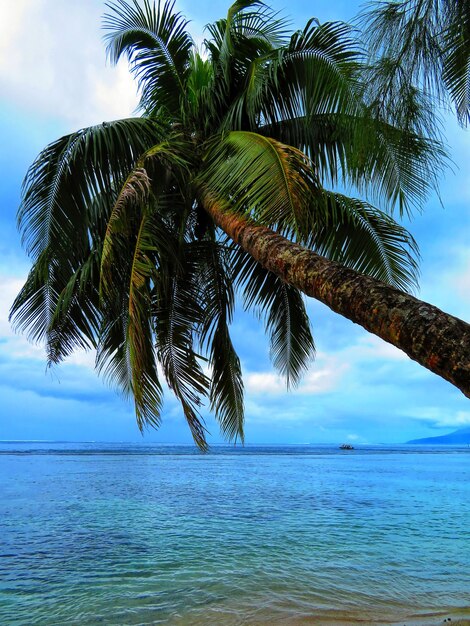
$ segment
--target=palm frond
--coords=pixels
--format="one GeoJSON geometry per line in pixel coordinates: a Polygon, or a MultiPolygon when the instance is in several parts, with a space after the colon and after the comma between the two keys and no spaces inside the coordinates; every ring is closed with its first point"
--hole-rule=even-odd
{"type": "Polygon", "coordinates": [[[104,238],[101,260],[100,285],[100,293],[109,292],[109,285],[122,278],[115,275],[116,268],[120,262],[119,258],[121,253],[126,254],[126,243],[135,230],[136,219],[140,215],[142,207],[146,205],[150,191],[150,181],[146,169],[137,166],[129,175],[122,188],[115,203],[110,216],[104,238]]]}
{"type": "MultiPolygon", "coordinates": [[[[125,246],[129,233],[135,233],[135,223],[142,210],[150,201],[159,204],[158,211],[162,211],[163,204],[168,200],[168,189],[170,180],[177,182],[179,177],[184,176],[188,163],[180,153],[188,150],[184,143],[174,139],[154,145],[141,155],[135,167],[131,170],[118,195],[109,217],[103,241],[103,248],[101,260],[101,281],[100,290],[106,289],[107,283],[112,282],[115,277],[115,270],[121,254],[126,254],[126,250],[120,250],[121,242],[125,246]]],[[[160,246],[164,245],[161,237],[159,228],[153,230],[153,235],[160,246]]],[[[158,221],[153,224],[162,225],[158,221]]]]}
{"type": "Polygon", "coordinates": [[[130,204],[122,205],[126,209],[119,215],[114,214],[113,226],[107,232],[107,251],[101,260],[100,291],[100,308],[103,319],[100,331],[97,355],[97,367],[108,383],[115,385],[127,395],[133,395],[139,427],[150,425],[159,426],[162,394],[156,366],[154,320],[154,292],[160,279],[159,260],[162,256],[171,260],[177,252],[172,249],[175,244],[173,235],[158,212],[158,205],[149,202],[133,204],[133,210],[129,212],[130,204]]]}
{"type": "Polygon", "coordinates": [[[200,179],[211,192],[230,201],[232,208],[250,215],[259,222],[271,226],[289,227],[293,232],[301,232],[304,227],[303,221],[304,209],[308,204],[311,194],[318,188],[316,178],[310,162],[303,153],[296,149],[255,133],[233,130],[210,148],[207,159],[208,164],[200,179]]]}
{"type": "Polygon", "coordinates": [[[104,272],[112,259],[113,271],[103,280],[100,302],[103,319],[98,348],[97,363],[98,368],[108,382],[116,385],[126,394],[132,394],[134,400],[137,422],[141,431],[145,425],[159,426],[162,403],[162,389],[158,376],[154,343],[152,297],[151,293],[153,286],[158,279],[156,242],[166,236],[158,231],[158,220],[154,219],[150,209],[144,207],[137,211],[132,223],[128,223],[126,232],[112,238],[112,250],[106,258],[104,272]],[[120,254],[114,256],[118,250],[120,254]]]}
{"type": "Polygon", "coordinates": [[[40,343],[46,340],[62,285],[58,289],[56,276],[58,267],[57,263],[52,262],[53,256],[49,248],[45,248],[39,256],[30,271],[24,285],[12,304],[10,312],[10,318],[16,331],[26,332],[29,340],[33,342],[40,343]]]}
{"type": "Polygon", "coordinates": [[[106,194],[102,193],[94,197],[90,205],[83,206],[83,217],[88,229],[87,241],[79,251],[71,249],[69,254],[65,251],[50,244],[42,251],[34,264],[25,284],[12,306],[10,317],[15,327],[27,333],[31,341],[45,342],[49,364],[57,363],[70,354],[75,348],[85,349],[96,346],[99,325],[98,292],[102,238],[114,198],[114,190],[112,184],[107,190],[106,194]]]}
{"type": "Polygon", "coordinates": [[[121,324],[115,329],[109,323],[105,335],[106,343],[100,346],[98,363],[108,380],[116,379],[127,390],[133,394],[138,422],[140,429],[146,424],[159,425],[162,400],[162,389],[158,378],[153,337],[154,331],[153,291],[161,280],[158,270],[161,258],[172,259],[179,253],[172,248],[175,244],[173,235],[161,213],[165,203],[164,191],[172,175],[169,163],[177,168],[183,162],[168,143],[164,142],[153,147],[142,155],[122,187],[111,212],[103,240],[100,279],[101,306],[106,313],[121,320],[121,324]],[[145,166],[156,176],[152,181],[145,166]],[[116,345],[115,338],[122,342],[116,345]]]}
{"type": "Polygon", "coordinates": [[[60,293],[51,319],[47,329],[47,357],[49,365],[57,364],[69,356],[77,349],[87,350],[97,348],[101,319],[99,308],[99,296],[98,292],[100,257],[100,248],[91,251],[89,256],[77,271],[73,273],[64,289],[60,293]]]}
{"type": "Polygon", "coordinates": [[[180,402],[185,416],[196,444],[203,449],[207,447],[204,424],[198,409],[202,406],[202,398],[208,395],[209,381],[199,362],[200,356],[194,351],[194,327],[201,322],[201,310],[197,300],[199,293],[192,275],[192,268],[184,264],[176,273],[167,264],[161,272],[161,280],[157,283],[154,298],[154,311],[156,328],[158,355],[168,385],[180,402]]]}
{"type": "Polygon", "coordinates": [[[127,340],[128,330],[128,300],[123,292],[119,304],[115,301],[106,310],[101,302],[102,320],[96,357],[96,367],[106,383],[121,392],[127,399],[132,393],[132,373],[129,350],[129,345],[127,340]]]}
{"type": "Polygon", "coordinates": [[[229,325],[232,319],[234,304],[234,294],[232,280],[232,271],[228,263],[226,247],[215,241],[202,241],[192,246],[199,267],[201,287],[201,303],[203,314],[200,332],[201,343],[208,353],[211,372],[210,399],[211,407],[221,427],[222,433],[230,440],[244,441],[244,422],[243,383],[240,362],[233,345],[229,331],[229,325]]]}
{"type": "Polygon", "coordinates": [[[152,235],[153,230],[151,217],[144,213],[138,230],[130,272],[127,336],[127,341],[129,345],[129,357],[132,376],[132,387],[137,419],[140,429],[145,424],[159,425],[162,402],[162,389],[158,376],[154,350],[152,304],[151,299],[151,286],[157,279],[154,257],[155,246],[152,235]]]}
{"type": "Polygon", "coordinates": [[[203,136],[210,133],[210,129],[217,115],[217,108],[214,99],[213,89],[214,83],[214,68],[210,60],[203,58],[199,53],[195,53],[191,56],[190,63],[190,67],[186,87],[186,98],[190,105],[182,110],[182,117],[183,123],[199,129],[199,133],[203,136]]]}
{"type": "Polygon", "coordinates": [[[232,252],[232,260],[234,276],[237,286],[242,289],[245,307],[254,310],[260,318],[264,319],[266,330],[270,338],[270,354],[274,366],[286,380],[288,387],[297,385],[302,375],[306,370],[315,353],[315,347],[308,317],[302,296],[298,290],[284,282],[277,276],[266,270],[249,255],[240,248],[236,246],[232,252]]]}
{"type": "Polygon", "coordinates": [[[439,179],[447,162],[447,153],[441,142],[387,123],[380,120],[365,120],[354,127],[353,139],[355,143],[348,148],[348,155],[344,160],[345,167],[342,173],[346,181],[353,185],[359,192],[374,201],[392,209],[397,207],[400,215],[411,214],[412,208],[420,209],[430,192],[437,189],[439,179]]]}
{"type": "Polygon", "coordinates": [[[277,60],[272,63],[270,78],[265,81],[264,88],[259,94],[252,96],[266,122],[272,124],[280,121],[329,113],[355,114],[361,106],[358,72],[362,58],[361,52],[350,35],[350,27],[342,23],[326,23],[321,25],[313,19],[307,23],[305,28],[292,36],[289,45],[279,53],[277,60]]]}
{"type": "Polygon", "coordinates": [[[410,233],[388,215],[362,200],[352,198],[333,192],[323,191],[317,198],[320,207],[313,205],[311,209],[311,231],[306,244],[319,254],[362,273],[373,277],[405,291],[416,287],[419,274],[417,260],[419,256],[417,244],[410,233]]]}
{"type": "Polygon", "coordinates": [[[105,5],[113,12],[105,15],[103,25],[107,33],[105,37],[109,56],[114,64],[125,54],[130,62],[132,71],[136,76],[141,93],[141,108],[149,112],[153,112],[160,107],[164,107],[170,115],[178,115],[185,95],[187,78],[193,42],[186,28],[188,23],[181,14],[174,11],[175,0],[158,1],[157,5],[149,0],[143,0],[143,7],[136,1],[115,0],[105,5]]]}
{"type": "Polygon", "coordinates": [[[22,202],[18,214],[18,223],[22,236],[22,241],[28,253],[35,259],[50,245],[58,255],[61,250],[68,259],[75,251],[79,256],[88,247],[87,221],[82,218],[97,194],[105,194],[124,181],[140,155],[157,142],[162,130],[151,120],[137,118],[116,121],[87,128],[61,138],[44,149],[29,169],[24,182],[22,202]]]}

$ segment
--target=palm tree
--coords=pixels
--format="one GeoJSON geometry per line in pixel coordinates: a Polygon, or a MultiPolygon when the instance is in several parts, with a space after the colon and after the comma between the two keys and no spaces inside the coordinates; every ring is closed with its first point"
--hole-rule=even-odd
{"type": "Polygon", "coordinates": [[[430,97],[433,105],[439,100],[444,104],[449,98],[455,108],[460,124],[467,125],[470,121],[470,0],[402,0],[384,1],[372,1],[356,22],[363,32],[373,59],[373,78],[369,83],[381,102],[381,106],[389,109],[392,116],[397,102],[402,102],[401,111],[411,111],[412,104],[416,97],[430,97]],[[415,85],[421,88],[418,92],[415,85]]]}
{"type": "Polygon", "coordinates": [[[114,0],[104,21],[109,54],[114,62],[126,54],[140,86],[142,116],[96,125],[58,139],[42,151],[27,173],[18,223],[33,264],[30,275],[12,307],[13,322],[34,340],[45,342],[49,364],[58,363],[77,348],[97,348],[97,368],[106,378],[134,398],[138,427],[160,424],[163,377],[179,400],[197,445],[206,447],[205,430],[199,407],[206,397],[226,437],[243,440],[243,386],[240,362],[228,333],[237,295],[263,319],[270,339],[272,361],[290,385],[296,384],[314,353],[314,344],[301,292],[312,296],[395,345],[469,394],[469,326],[404,292],[417,282],[417,247],[411,235],[386,212],[373,206],[376,202],[402,213],[422,203],[442,164],[443,151],[439,142],[420,133],[420,120],[404,129],[385,121],[367,99],[364,59],[346,24],[309,21],[304,29],[289,35],[285,22],[258,0],[237,0],[224,18],[209,26],[204,57],[196,50],[185,21],[170,2],[114,0]],[[365,201],[329,188],[354,187],[365,201]]]}

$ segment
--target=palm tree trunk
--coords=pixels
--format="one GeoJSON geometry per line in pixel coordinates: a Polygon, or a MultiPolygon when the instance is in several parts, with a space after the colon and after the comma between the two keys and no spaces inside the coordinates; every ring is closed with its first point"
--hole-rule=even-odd
{"type": "Polygon", "coordinates": [[[207,194],[204,198],[204,205],[216,224],[232,239],[264,267],[304,293],[324,303],[331,309],[404,351],[409,357],[458,387],[466,396],[470,398],[470,325],[430,304],[417,299],[386,284],[327,259],[290,241],[265,227],[254,224],[240,216],[223,210],[217,202],[207,194]]]}

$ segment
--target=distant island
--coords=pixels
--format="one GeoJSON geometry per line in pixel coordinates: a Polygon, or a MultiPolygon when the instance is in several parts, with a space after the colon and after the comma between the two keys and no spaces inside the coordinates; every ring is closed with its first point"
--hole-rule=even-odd
{"type": "Polygon", "coordinates": [[[405,442],[408,444],[425,444],[448,445],[470,445],[470,427],[465,427],[445,435],[412,440],[405,442]]]}

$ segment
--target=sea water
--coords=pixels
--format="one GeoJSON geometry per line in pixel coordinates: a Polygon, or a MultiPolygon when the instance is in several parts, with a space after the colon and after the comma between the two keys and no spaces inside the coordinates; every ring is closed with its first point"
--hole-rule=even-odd
{"type": "Polygon", "coordinates": [[[359,447],[351,452],[328,446],[246,447],[215,446],[205,456],[192,447],[126,444],[64,444],[0,443],[0,624],[82,625],[169,624],[350,624],[360,621],[371,624],[404,623],[442,624],[445,619],[470,616],[470,449],[441,447],[359,447]]]}

